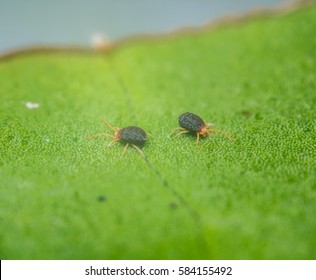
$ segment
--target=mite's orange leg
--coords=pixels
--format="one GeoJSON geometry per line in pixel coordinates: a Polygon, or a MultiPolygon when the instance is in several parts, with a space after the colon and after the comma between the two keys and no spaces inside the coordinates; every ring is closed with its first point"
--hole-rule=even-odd
{"type": "Polygon", "coordinates": [[[210,128],[215,125],[211,123],[207,123],[205,124],[207,128],[210,128]]]}
{"type": "Polygon", "coordinates": [[[105,133],[100,133],[95,135],[89,136],[84,137],[87,138],[93,138],[101,136],[108,136],[113,138],[116,139],[114,135],[112,135],[105,133]]]}
{"type": "Polygon", "coordinates": [[[145,157],[145,155],[141,149],[135,145],[134,144],[130,144],[144,157],[145,157]]]}
{"type": "Polygon", "coordinates": [[[185,131],[187,130],[181,127],[179,127],[174,129],[173,129],[170,134],[171,135],[177,130],[181,130],[185,131]]]}
{"type": "Polygon", "coordinates": [[[197,133],[197,138],[196,145],[198,145],[199,139],[199,135],[200,135],[197,131],[196,135],[197,133]]]}
{"type": "Polygon", "coordinates": [[[123,153],[122,151],[122,155],[123,157],[129,145],[129,143],[127,143],[124,148],[123,153]]]}
{"type": "Polygon", "coordinates": [[[207,131],[208,133],[208,134],[212,132],[217,132],[221,133],[226,136],[226,137],[232,141],[236,140],[235,139],[223,131],[221,130],[215,130],[212,129],[207,131]]]}
{"type": "Polygon", "coordinates": [[[119,129],[112,126],[110,123],[103,119],[102,121],[109,127],[112,131],[117,132],[119,129]]]}
{"type": "Polygon", "coordinates": [[[189,133],[189,131],[187,130],[180,132],[174,136],[174,138],[178,137],[180,135],[185,133],[189,133]]]}
{"type": "Polygon", "coordinates": [[[114,139],[114,140],[110,142],[107,146],[108,147],[109,147],[114,143],[120,141],[119,139],[114,139]]]}

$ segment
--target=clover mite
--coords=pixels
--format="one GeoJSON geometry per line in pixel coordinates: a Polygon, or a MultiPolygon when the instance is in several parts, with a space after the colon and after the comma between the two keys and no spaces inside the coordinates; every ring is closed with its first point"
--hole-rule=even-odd
{"type": "Polygon", "coordinates": [[[212,132],[217,132],[221,133],[227,137],[229,139],[233,141],[235,139],[223,131],[221,130],[215,129],[211,129],[212,125],[213,124],[205,123],[202,118],[197,115],[192,113],[187,112],[182,114],[181,114],[178,119],[180,127],[174,129],[171,134],[172,134],[177,130],[183,130],[173,137],[177,137],[182,134],[187,133],[195,133],[197,137],[196,145],[197,143],[198,145],[200,135],[204,137],[207,135],[209,136],[212,132]]]}
{"type": "Polygon", "coordinates": [[[134,126],[129,126],[121,129],[114,127],[105,120],[102,121],[114,132],[114,135],[113,135],[106,133],[99,133],[95,135],[90,136],[86,136],[86,138],[93,138],[101,136],[107,136],[113,138],[114,140],[110,142],[107,146],[111,146],[114,143],[120,141],[126,144],[122,153],[123,157],[129,145],[130,145],[136,149],[142,156],[145,156],[143,152],[140,148],[144,145],[147,139],[147,134],[142,128],[134,126]]]}

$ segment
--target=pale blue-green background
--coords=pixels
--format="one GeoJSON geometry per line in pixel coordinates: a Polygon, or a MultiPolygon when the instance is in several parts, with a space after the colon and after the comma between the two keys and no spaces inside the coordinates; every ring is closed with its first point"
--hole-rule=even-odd
{"type": "Polygon", "coordinates": [[[38,43],[51,44],[73,44],[88,45],[92,34],[97,33],[105,34],[111,39],[116,39],[128,35],[143,33],[161,32],[185,26],[193,26],[202,24],[218,17],[259,7],[263,7],[288,2],[284,0],[172,0],[53,0],[0,0],[0,52],[14,48],[38,43]]]}

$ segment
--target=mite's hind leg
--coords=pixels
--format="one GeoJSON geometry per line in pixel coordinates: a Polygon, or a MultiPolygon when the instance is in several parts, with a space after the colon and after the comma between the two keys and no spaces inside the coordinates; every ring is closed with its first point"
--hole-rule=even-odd
{"type": "Polygon", "coordinates": [[[124,148],[123,153],[122,151],[122,155],[123,157],[129,145],[129,143],[127,143],[124,148]]]}
{"type": "Polygon", "coordinates": [[[145,155],[141,149],[135,145],[134,144],[130,144],[144,157],[145,157],[145,155]]]}
{"type": "Polygon", "coordinates": [[[182,131],[175,135],[174,138],[178,137],[180,135],[185,133],[189,133],[189,131],[187,130],[183,131],[182,131]]]}
{"type": "Polygon", "coordinates": [[[176,127],[178,128],[173,129],[170,134],[171,136],[175,131],[180,130],[185,131],[187,130],[181,127],[176,127]]]}

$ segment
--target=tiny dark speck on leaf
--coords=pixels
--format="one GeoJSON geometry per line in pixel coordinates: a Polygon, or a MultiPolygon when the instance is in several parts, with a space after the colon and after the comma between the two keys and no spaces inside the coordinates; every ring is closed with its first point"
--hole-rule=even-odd
{"type": "Polygon", "coordinates": [[[79,198],[79,194],[78,191],[76,191],[74,192],[74,196],[77,200],[79,198]]]}
{"type": "Polygon", "coordinates": [[[169,205],[171,209],[176,209],[178,207],[177,203],[173,202],[171,203],[169,204],[171,205],[169,205]]]}
{"type": "Polygon", "coordinates": [[[247,110],[242,110],[241,113],[244,117],[249,118],[252,116],[252,112],[251,112],[247,110]]]}
{"type": "Polygon", "coordinates": [[[99,195],[101,196],[98,196],[97,200],[100,202],[105,202],[106,201],[106,197],[103,195],[99,195]]]}
{"type": "Polygon", "coordinates": [[[255,114],[255,119],[258,120],[262,120],[262,116],[258,113],[255,114]]]}

